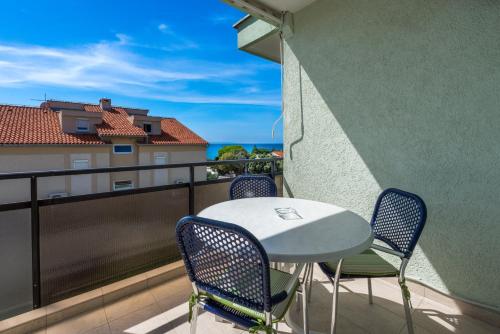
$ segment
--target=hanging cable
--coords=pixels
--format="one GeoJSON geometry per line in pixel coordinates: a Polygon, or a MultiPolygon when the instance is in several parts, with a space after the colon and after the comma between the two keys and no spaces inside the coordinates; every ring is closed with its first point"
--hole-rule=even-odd
{"type": "Polygon", "coordinates": [[[275,131],[276,127],[283,118],[284,110],[284,96],[283,92],[284,84],[284,56],[283,58],[284,52],[284,38],[282,28],[284,24],[285,16],[286,12],[282,12],[284,13],[281,13],[281,24],[279,28],[280,50],[280,78],[281,100],[281,112],[279,116],[275,121],[272,126],[272,139],[276,138],[275,137],[275,131]]]}

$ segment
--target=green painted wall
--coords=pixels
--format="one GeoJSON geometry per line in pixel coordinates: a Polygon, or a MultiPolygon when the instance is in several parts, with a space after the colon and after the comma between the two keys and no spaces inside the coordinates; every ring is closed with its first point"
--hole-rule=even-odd
{"type": "Polygon", "coordinates": [[[428,204],[429,218],[416,252],[409,266],[408,275],[443,291],[498,308],[500,302],[500,2],[483,0],[460,1],[456,0],[427,1],[417,0],[320,0],[295,15],[295,34],[287,39],[285,49],[285,188],[291,196],[314,199],[338,204],[370,218],[376,198],[383,188],[397,187],[420,194],[428,204]]]}

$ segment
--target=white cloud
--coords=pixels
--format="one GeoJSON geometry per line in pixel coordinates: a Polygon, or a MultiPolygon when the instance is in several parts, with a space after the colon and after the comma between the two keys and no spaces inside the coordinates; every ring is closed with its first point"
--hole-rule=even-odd
{"type": "Polygon", "coordinates": [[[238,18],[234,16],[226,15],[214,15],[210,17],[209,16],[209,21],[216,25],[222,24],[226,25],[227,24],[233,24],[237,22],[238,20],[238,18]]]}
{"type": "Polygon", "coordinates": [[[162,34],[167,35],[164,37],[168,38],[167,45],[160,47],[161,50],[168,51],[175,51],[189,49],[196,49],[199,47],[198,44],[176,32],[174,32],[170,26],[164,23],[158,24],[158,29],[162,34]]]}
{"type": "Polygon", "coordinates": [[[133,39],[129,36],[125,34],[121,33],[117,33],[115,36],[116,36],[118,40],[118,44],[123,45],[128,45],[132,40],[133,39]]]}
{"type": "Polygon", "coordinates": [[[158,25],[158,30],[162,32],[163,33],[165,33],[169,31],[169,27],[166,24],[162,23],[158,25]]]}
{"type": "Polygon", "coordinates": [[[12,45],[0,44],[0,87],[50,86],[81,90],[97,90],[126,96],[161,100],[174,102],[269,105],[276,106],[280,104],[279,92],[263,92],[258,88],[241,91],[241,85],[254,87],[258,80],[256,76],[261,67],[250,64],[244,65],[195,60],[178,60],[172,56],[165,58],[146,58],[132,52],[131,46],[136,46],[130,37],[124,34],[116,34],[117,41],[109,42],[102,42],[74,48],[57,48],[32,45],[12,45]],[[217,87],[216,94],[204,93],[204,84],[208,84],[212,88],[217,87]]]}

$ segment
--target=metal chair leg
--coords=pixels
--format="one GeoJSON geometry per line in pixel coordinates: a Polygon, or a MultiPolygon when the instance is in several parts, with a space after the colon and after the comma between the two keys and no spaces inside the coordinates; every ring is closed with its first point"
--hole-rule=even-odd
{"type": "Polygon", "coordinates": [[[337,312],[338,300],[338,296],[339,282],[341,274],[343,259],[340,259],[337,265],[335,276],[333,283],[333,293],[332,308],[331,329],[330,334],[335,334],[336,332],[337,312]]]}
{"type": "Polygon", "coordinates": [[[311,264],[310,265],[309,281],[308,286],[308,302],[312,301],[311,300],[312,290],[313,279],[314,267],[314,263],[313,263],[311,264]]]}
{"type": "Polygon", "coordinates": [[[302,279],[303,284],[306,284],[307,281],[309,276],[309,263],[307,263],[304,268],[304,273],[302,279]]]}
{"type": "Polygon", "coordinates": [[[373,304],[372,287],[371,277],[368,277],[368,290],[369,304],[373,304]]]}
{"type": "Polygon", "coordinates": [[[194,305],[192,311],[192,316],[190,326],[190,334],[196,334],[197,327],[198,309],[199,309],[198,305],[194,305]]]}
{"type": "Polygon", "coordinates": [[[403,303],[405,311],[406,323],[407,321],[408,334],[414,334],[414,330],[413,325],[411,312],[408,300],[406,298],[403,292],[402,291],[403,303]]]}
{"type": "Polygon", "coordinates": [[[412,317],[411,313],[409,300],[408,300],[403,287],[406,287],[405,282],[405,270],[409,260],[408,258],[403,258],[402,261],[400,269],[400,273],[398,279],[398,281],[401,287],[401,291],[405,313],[406,320],[407,324],[408,334],[414,334],[414,331],[412,317]]]}

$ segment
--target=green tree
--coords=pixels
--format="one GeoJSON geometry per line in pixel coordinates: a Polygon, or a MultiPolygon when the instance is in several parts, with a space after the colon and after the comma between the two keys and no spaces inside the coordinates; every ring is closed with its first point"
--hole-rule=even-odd
{"type": "MultiPolygon", "coordinates": [[[[226,146],[222,148],[218,151],[218,155],[215,159],[221,161],[226,160],[233,160],[248,159],[248,153],[242,146],[238,145],[233,145],[231,146],[226,146]]],[[[225,175],[231,173],[240,174],[244,172],[244,166],[240,164],[226,164],[222,165],[216,165],[212,167],[221,175],[225,175]]]]}
{"type": "Polygon", "coordinates": [[[218,150],[218,155],[215,160],[219,160],[225,153],[232,152],[238,153],[241,152],[246,156],[248,156],[248,153],[244,147],[240,145],[227,145],[218,150]]]}

